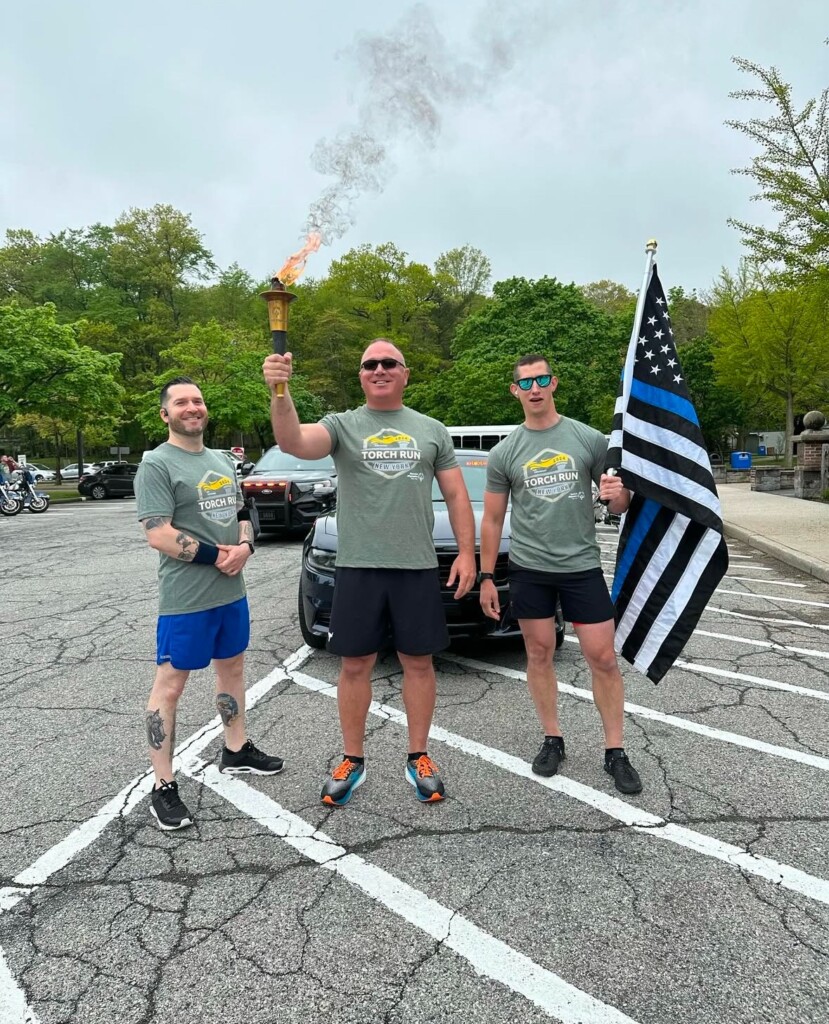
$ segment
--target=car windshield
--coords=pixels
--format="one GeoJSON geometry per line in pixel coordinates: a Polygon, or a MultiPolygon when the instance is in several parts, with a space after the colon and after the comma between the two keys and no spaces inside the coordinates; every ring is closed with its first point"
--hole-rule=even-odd
{"type": "Polygon", "coordinates": [[[312,471],[316,470],[327,473],[335,473],[334,460],[330,456],[317,460],[302,459],[275,448],[268,451],[257,463],[255,467],[255,473],[283,473],[299,471],[312,471]]]}
{"type": "MultiPolygon", "coordinates": [[[[457,460],[462,472],[471,502],[483,502],[486,479],[487,452],[473,453],[456,453],[457,460]]],[[[444,501],[443,496],[435,479],[432,488],[432,501],[444,501]]]]}

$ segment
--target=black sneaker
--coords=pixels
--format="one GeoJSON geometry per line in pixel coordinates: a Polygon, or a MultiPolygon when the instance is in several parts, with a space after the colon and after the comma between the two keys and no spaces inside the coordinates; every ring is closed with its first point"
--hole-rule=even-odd
{"type": "Polygon", "coordinates": [[[347,756],[342,761],[325,780],[321,792],[322,802],[331,805],[341,806],[348,802],[354,792],[364,781],[366,772],[365,765],[353,762],[347,756]]]}
{"type": "Polygon", "coordinates": [[[445,794],[445,787],[437,772],[437,767],[428,755],[424,754],[415,761],[408,760],[406,767],[406,778],[414,787],[417,798],[422,802],[436,802],[442,800],[445,794]]]}
{"type": "Polygon", "coordinates": [[[177,781],[168,782],[161,780],[160,788],[154,788],[151,795],[150,813],[155,817],[160,828],[164,830],[177,830],[191,825],[193,820],[188,809],[179,796],[177,781]]]}
{"type": "Polygon", "coordinates": [[[613,777],[616,789],[623,794],[636,794],[642,791],[642,784],[638,774],[631,764],[624,750],[615,750],[605,757],[604,770],[613,777]]]}
{"type": "Polygon", "coordinates": [[[563,737],[558,736],[545,737],[543,744],[535,758],[532,764],[532,771],[540,776],[551,777],[557,774],[560,764],[566,757],[563,737]]]}
{"type": "Polygon", "coordinates": [[[221,773],[236,774],[276,775],[283,770],[284,760],[276,756],[268,755],[256,748],[252,741],[248,740],[238,752],[231,752],[227,747],[223,747],[219,769],[221,773]]]}

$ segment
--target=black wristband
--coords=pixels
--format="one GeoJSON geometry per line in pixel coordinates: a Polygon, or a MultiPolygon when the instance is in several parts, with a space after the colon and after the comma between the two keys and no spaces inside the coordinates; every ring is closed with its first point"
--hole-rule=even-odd
{"type": "Polygon", "coordinates": [[[214,565],[219,557],[219,548],[206,542],[199,541],[197,551],[193,559],[193,563],[214,565]]]}
{"type": "Polygon", "coordinates": [[[478,584],[486,580],[494,581],[494,574],[490,572],[479,572],[477,578],[478,584]]]}
{"type": "Polygon", "coordinates": [[[250,552],[254,554],[255,548],[253,542],[246,539],[239,542],[241,544],[245,544],[250,548],[250,552]]]}

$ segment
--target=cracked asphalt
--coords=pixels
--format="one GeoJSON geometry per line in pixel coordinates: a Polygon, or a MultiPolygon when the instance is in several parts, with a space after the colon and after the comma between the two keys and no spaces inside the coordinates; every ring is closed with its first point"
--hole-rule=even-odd
{"type": "MultiPolygon", "coordinates": [[[[622,799],[603,770],[601,731],[577,645],[567,642],[556,657],[568,760],[549,786],[527,771],[541,739],[524,681],[521,646],[467,642],[439,659],[438,733],[429,746],[447,784],[448,799],[437,805],[419,805],[405,779],[400,667],[392,655],[379,660],[368,730],[366,783],[344,809],[319,804],[321,778],[341,753],[334,684],[338,661],[325,653],[304,651],[295,615],[300,541],[261,540],[246,572],[254,627],[245,676],[258,697],[247,719],[255,743],[287,759],[281,776],[226,784],[213,770],[221,741],[208,735],[188,748],[178,781],[197,824],[173,836],[157,830],[139,781],[146,769],[142,713],[154,668],[156,566],[127,501],[69,506],[0,521],[4,561],[0,585],[3,800],[0,804],[0,1024],[207,1022],[358,1024],[425,1022],[637,1021],[641,1024],[804,1024],[826,1019],[829,991],[829,586],[734,541],[732,567],[719,588],[681,660],[657,688],[625,665],[628,752],[645,782],[642,796],[622,799]]],[[[192,675],[177,716],[179,740],[196,735],[216,716],[212,672],[192,675]]],[[[613,533],[601,534],[611,572],[613,533]]]]}

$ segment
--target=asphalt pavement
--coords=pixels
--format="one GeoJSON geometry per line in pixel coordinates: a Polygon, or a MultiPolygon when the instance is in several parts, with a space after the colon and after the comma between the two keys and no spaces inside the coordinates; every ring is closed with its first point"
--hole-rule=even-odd
{"type": "MultiPolygon", "coordinates": [[[[571,631],[556,658],[567,758],[555,779],[540,779],[529,768],[540,741],[520,644],[476,642],[454,647],[437,658],[438,704],[429,748],[447,784],[447,800],[437,805],[418,804],[404,776],[406,736],[400,665],[391,654],[377,661],[368,728],[366,781],[348,806],[331,810],[318,801],[322,776],[341,754],[336,700],[337,658],[304,647],[297,623],[298,541],[265,539],[245,570],[252,610],[252,638],[246,665],[249,734],[263,748],[286,758],[285,772],[274,778],[227,779],[215,770],[221,743],[211,671],[193,673],[179,707],[178,781],[197,822],[179,834],[161,834],[149,814],[143,712],[154,666],[156,560],[136,526],[133,501],[88,502],[0,521],[3,567],[0,577],[0,745],[5,798],[0,803],[0,1024],[471,1024],[687,1024],[813,1024],[829,1006],[829,583],[755,546],[762,539],[795,552],[824,505],[722,487],[731,564],[681,657],[657,688],[625,664],[626,745],[646,787],[640,796],[622,799],[602,769],[602,739],[588,672],[571,631]],[[754,530],[747,542],[730,533],[748,518],[754,530]]],[[[613,574],[617,533],[600,528],[603,566],[613,574]]]]}

